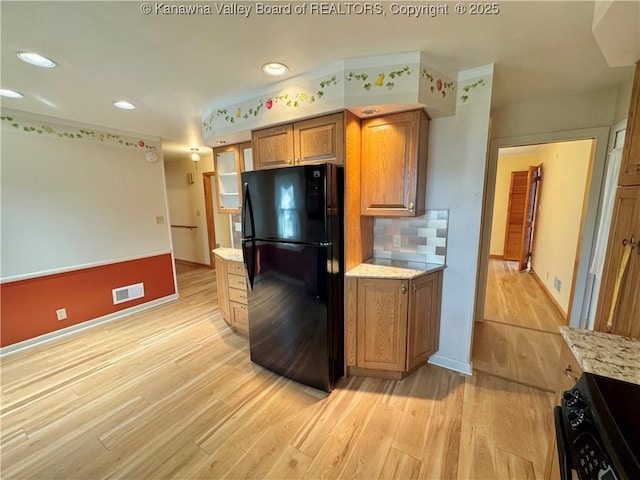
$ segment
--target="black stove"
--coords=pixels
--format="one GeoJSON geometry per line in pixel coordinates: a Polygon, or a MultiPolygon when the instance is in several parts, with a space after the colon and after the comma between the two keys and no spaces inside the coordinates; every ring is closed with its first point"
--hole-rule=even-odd
{"type": "Polygon", "coordinates": [[[564,392],[561,406],[555,407],[554,416],[561,474],[561,480],[576,478],[580,480],[630,480],[640,479],[640,385],[588,373],[584,373],[573,389],[564,392]]]}

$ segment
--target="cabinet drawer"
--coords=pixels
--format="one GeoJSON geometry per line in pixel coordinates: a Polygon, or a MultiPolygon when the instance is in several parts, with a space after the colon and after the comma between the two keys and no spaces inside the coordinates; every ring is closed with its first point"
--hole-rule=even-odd
{"type": "Polygon", "coordinates": [[[230,288],[234,288],[244,290],[242,289],[246,290],[246,276],[236,275],[230,273],[228,276],[228,285],[230,288]]]}
{"type": "Polygon", "coordinates": [[[245,274],[244,264],[240,262],[230,261],[227,262],[227,267],[228,273],[238,275],[244,276],[245,274]]]}
{"type": "Polygon", "coordinates": [[[247,294],[246,290],[242,290],[234,288],[230,288],[229,291],[229,295],[230,301],[245,305],[247,305],[247,294]]]}

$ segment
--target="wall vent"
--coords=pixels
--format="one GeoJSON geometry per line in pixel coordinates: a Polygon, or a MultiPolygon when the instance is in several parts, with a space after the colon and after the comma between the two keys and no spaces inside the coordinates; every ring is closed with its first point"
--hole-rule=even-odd
{"type": "Polygon", "coordinates": [[[117,304],[144,297],[144,287],[143,283],[139,283],[132,285],[118,288],[112,290],[113,301],[114,305],[117,304]]]}

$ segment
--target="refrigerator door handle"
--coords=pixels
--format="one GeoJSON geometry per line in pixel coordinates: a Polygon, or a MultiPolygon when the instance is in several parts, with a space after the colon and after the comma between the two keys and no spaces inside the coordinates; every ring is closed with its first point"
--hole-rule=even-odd
{"type": "Polygon", "coordinates": [[[255,238],[255,225],[254,216],[250,193],[249,188],[249,184],[245,181],[243,189],[243,197],[242,220],[242,238],[255,238]],[[251,231],[250,235],[247,235],[246,228],[247,214],[250,223],[251,231]]]}
{"type": "Polygon", "coordinates": [[[250,252],[251,256],[251,261],[248,261],[247,254],[246,241],[242,241],[243,259],[244,263],[248,276],[249,285],[252,290],[253,287],[255,272],[256,256],[255,239],[251,239],[251,248],[250,252]]]}
{"type": "Polygon", "coordinates": [[[242,234],[243,240],[242,244],[244,264],[247,270],[250,288],[253,288],[256,264],[256,257],[257,257],[255,245],[255,226],[254,215],[249,188],[249,184],[245,181],[243,189],[242,227],[242,234]],[[245,240],[251,240],[251,261],[249,262],[247,258],[247,253],[245,244],[245,240]],[[246,228],[247,214],[249,220],[251,231],[250,235],[247,235],[246,228]]]}

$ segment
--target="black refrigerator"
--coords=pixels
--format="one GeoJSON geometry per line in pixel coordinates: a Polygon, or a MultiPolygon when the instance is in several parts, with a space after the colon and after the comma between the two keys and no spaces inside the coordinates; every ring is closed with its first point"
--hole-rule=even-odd
{"type": "Polygon", "coordinates": [[[248,283],[249,342],[252,361],[279,374],[306,385],[329,392],[343,374],[344,364],[342,217],[343,193],[343,168],[330,164],[319,164],[246,172],[242,173],[243,195],[242,222],[242,248],[248,283]]]}

